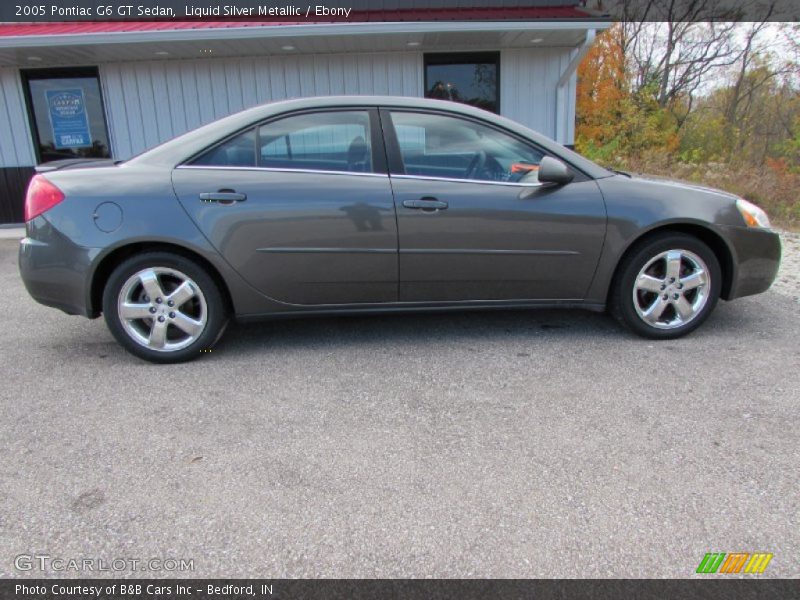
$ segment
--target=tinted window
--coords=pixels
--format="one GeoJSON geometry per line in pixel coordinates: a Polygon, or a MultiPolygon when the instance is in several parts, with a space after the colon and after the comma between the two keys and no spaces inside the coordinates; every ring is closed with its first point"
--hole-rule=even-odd
{"type": "Polygon", "coordinates": [[[214,166],[247,167],[255,167],[255,129],[250,129],[211,149],[192,162],[193,165],[214,166]]]}
{"type": "Polygon", "coordinates": [[[355,172],[369,172],[373,171],[369,115],[364,111],[343,111],[306,114],[288,117],[261,126],[259,133],[259,165],[263,167],[355,172]]]}
{"type": "Polygon", "coordinates": [[[426,54],[425,59],[425,97],[460,102],[498,113],[500,108],[499,97],[499,53],[494,53],[444,53],[440,54],[426,54]]]}
{"type": "Polygon", "coordinates": [[[525,178],[526,183],[535,182],[539,164],[544,154],[539,150],[511,136],[487,126],[461,118],[440,115],[406,112],[392,112],[392,119],[397,135],[406,174],[413,175],[489,181],[518,182],[525,178]]]}

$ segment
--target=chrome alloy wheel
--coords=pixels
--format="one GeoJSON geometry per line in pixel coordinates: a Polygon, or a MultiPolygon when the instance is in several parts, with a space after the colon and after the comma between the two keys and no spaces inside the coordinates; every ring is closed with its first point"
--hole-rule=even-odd
{"type": "Polygon", "coordinates": [[[633,288],[633,303],[639,317],[647,324],[658,329],[674,329],[685,325],[693,320],[704,308],[709,298],[710,282],[709,269],[703,260],[696,254],[688,250],[675,249],[662,252],[648,261],[636,277],[633,288]]]}
{"type": "Polygon", "coordinates": [[[146,348],[162,352],[173,352],[187,347],[197,340],[205,329],[208,318],[208,310],[205,298],[199,286],[186,275],[174,269],[163,267],[155,267],[142,270],[129,277],[121,288],[117,302],[117,309],[120,322],[130,338],[146,348]]]}

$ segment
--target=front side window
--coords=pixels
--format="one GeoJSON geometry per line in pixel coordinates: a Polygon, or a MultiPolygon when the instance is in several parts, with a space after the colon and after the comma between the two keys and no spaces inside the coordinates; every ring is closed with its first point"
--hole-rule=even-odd
{"type": "Polygon", "coordinates": [[[407,175],[515,183],[519,182],[532,183],[536,182],[539,165],[544,153],[512,136],[480,123],[452,116],[409,112],[392,112],[392,119],[405,169],[407,175]]]}
{"type": "Polygon", "coordinates": [[[365,111],[342,111],[304,114],[284,118],[261,126],[259,130],[258,142],[259,146],[258,154],[259,166],[270,168],[283,168],[351,172],[373,172],[369,114],[365,111]]]}

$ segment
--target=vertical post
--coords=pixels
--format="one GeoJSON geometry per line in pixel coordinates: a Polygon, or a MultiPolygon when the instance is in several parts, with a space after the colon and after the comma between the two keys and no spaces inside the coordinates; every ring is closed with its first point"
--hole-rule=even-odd
{"type": "Polygon", "coordinates": [[[568,90],[571,80],[582,60],[590,48],[596,37],[596,29],[588,29],[584,40],[572,57],[570,61],[562,73],[557,84],[556,91],[555,118],[555,135],[556,141],[562,144],[571,144],[574,140],[570,139],[570,117],[574,118],[568,102],[568,90]]]}

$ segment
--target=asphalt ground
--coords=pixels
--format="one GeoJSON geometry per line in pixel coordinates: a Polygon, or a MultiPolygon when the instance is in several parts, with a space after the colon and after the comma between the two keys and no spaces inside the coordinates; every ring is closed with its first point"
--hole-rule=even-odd
{"type": "Polygon", "coordinates": [[[633,337],[605,316],[577,311],[502,312],[283,321],[232,327],[212,354],[181,366],[153,366],[128,355],[112,339],[101,319],[90,321],[38,305],[25,292],[16,268],[16,241],[0,241],[0,370],[0,576],[387,577],[691,577],[706,552],[769,552],[775,555],[762,577],[800,577],[799,425],[800,371],[800,303],[775,292],[721,304],[701,330],[682,340],[658,343],[633,337]],[[17,570],[18,555],[95,560],[135,559],[192,560],[193,571],[98,572],[17,570]]]}

